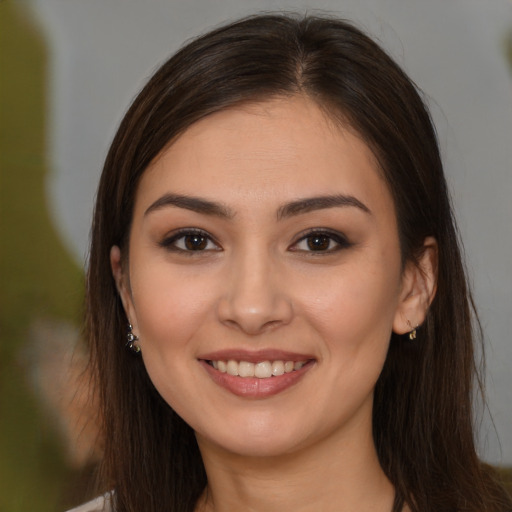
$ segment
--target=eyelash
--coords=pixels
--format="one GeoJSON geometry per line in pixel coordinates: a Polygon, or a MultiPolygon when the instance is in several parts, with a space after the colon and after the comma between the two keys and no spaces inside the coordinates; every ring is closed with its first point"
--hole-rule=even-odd
{"type": "MultiPolygon", "coordinates": [[[[287,249],[293,252],[300,252],[318,254],[330,254],[351,247],[353,244],[349,242],[345,236],[338,232],[322,229],[312,229],[305,233],[287,249]],[[313,249],[308,244],[308,248],[299,248],[300,243],[311,241],[316,238],[320,244],[327,243],[327,248],[313,249]],[[334,243],[334,247],[330,246],[334,243]]],[[[159,245],[167,250],[190,255],[196,253],[215,251],[221,251],[222,249],[216,241],[212,238],[210,234],[200,229],[194,228],[186,228],[178,231],[163,240],[159,245]],[[194,249],[178,246],[178,241],[183,240],[183,244],[186,244],[186,237],[199,237],[205,245],[194,249]],[[212,243],[216,248],[207,247],[212,243]]]]}
{"type": "Polygon", "coordinates": [[[289,250],[299,252],[306,252],[320,254],[330,254],[351,247],[352,245],[343,234],[334,231],[322,229],[312,229],[305,233],[295,242],[290,246],[289,250]],[[307,249],[302,249],[296,248],[299,244],[315,238],[318,239],[325,239],[322,241],[327,241],[328,247],[324,250],[315,250],[310,247],[307,249]],[[332,241],[336,244],[334,247],[330,247],[332,241]]]}
{"type": "Polygon", "coordinates": [[[213,240],[210,234],[200,229],[194,228],[186,228],[188,229],[183,229],[176,232],[159,243],[160,246],[170,251],[178,252],[190,255],[197,252],[198,253],[208,251],[220,251],[221,249],[217,242],[213,240]],[[183,239],[184,244],[187,237],[195,237],[193,236],[203,239],[206,243],[206,247],[203,248],[193,249],[178,246],[178,241],[183,239]],[[214,244],[216,248],[208,248],[209,244],[214,244]]]}

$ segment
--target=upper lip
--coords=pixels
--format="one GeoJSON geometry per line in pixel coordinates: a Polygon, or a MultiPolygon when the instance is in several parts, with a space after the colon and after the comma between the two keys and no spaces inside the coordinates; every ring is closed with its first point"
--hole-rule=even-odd
{"type": "Polygon", "coordinates": [[[253,351],[241,349],[225,349],[204,354],[199,356],[197,359],[209,361],[226,361],[230,360],[251,362],[256,363],[264,361],[291,361],[295,362],[300,361],[305,361],[315,359],[311,354],[307,354],[273,349],[262,349],[253,351]]]}

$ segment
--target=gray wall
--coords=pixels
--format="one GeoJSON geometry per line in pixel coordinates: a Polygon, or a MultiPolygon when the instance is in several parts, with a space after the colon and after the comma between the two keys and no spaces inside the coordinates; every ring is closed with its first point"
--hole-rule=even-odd
{"type": "Polygon", "coordinates": [[[512,341],[512,172],[512,83],[504,52],[504,40],[512,26],[512,3],[502,0],[318,0],[314,1],[194,0],[29,0],[44,29],[51,49],[49,95],[49,147],[53,174],[48,178],[47,193],[55,223],[66,245],[80,263],[85,259],[93,199],[102,161],[120,118],[130,101],[157,65],[187,39],[223,21],[263,10],[325,10],[356,21],[381,41],[430,98],[468,258],[468,264],[487,339],[488,387],[489,401],[499,440],[488,416],[484,416],[481,432],[482,455],[491,462],[512,464],[512,341]]]}

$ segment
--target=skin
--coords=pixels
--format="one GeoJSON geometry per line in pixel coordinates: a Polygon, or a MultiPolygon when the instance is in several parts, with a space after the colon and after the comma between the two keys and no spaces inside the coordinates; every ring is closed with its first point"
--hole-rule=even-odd
{"type": "Polygon", "coordinates": [[[371,422],[374,387],[385,360],[391,332],[404,333],[422,322],[435,291],[436,241],[427,238],[421,261],[402,265],[393,200],[369,147],[348,127],[341,128],[326,118],[314,103],[300,96],[229,109],[200,120],[163,151],[144,173],[137,192],[126,266],[119,248],[111,248],[111,265],[127,315],[140,342],[144,364],[159,393],[195,431],[208,475],[208,488],[197,510],[306,511],[391,511],[394,491],[378,462],[372,437],[371,422]],[[263,349],[283,350],[308,355],[311,361],[300,379],[282,392],[261,398],[239,396],[216,384],[200,360],[208,352],[230,349],[253,351],[263,349]],[[283,205],[299,200],[336,195],[350,198],[347,204],[327,207],[317,204],[312,210],[283,213],[283,205]],[[167,194],[198,197],[222,206],[217,213],[198,211],[160,200],[167,194]],[[186,227],[205,231],[200,250],[186,250],[191,239],[175,233],[186,227]]]}

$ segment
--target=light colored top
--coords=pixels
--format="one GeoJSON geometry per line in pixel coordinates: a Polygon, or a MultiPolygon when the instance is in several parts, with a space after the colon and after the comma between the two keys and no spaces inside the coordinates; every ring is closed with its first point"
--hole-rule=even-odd
{"type": "Polygon", "coordinates": [[[100,496],[86,503],[79,506],[66,512],[113,512],[111,504],[111,495],[112,494],[108,493],[103,496],[100,496]]]}

